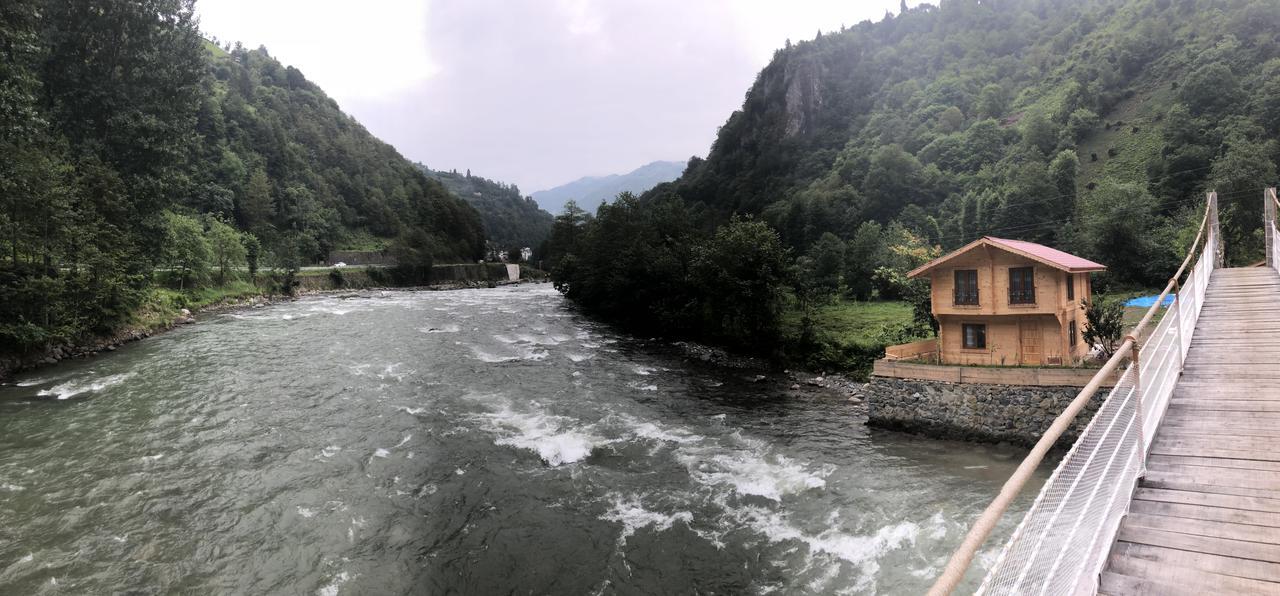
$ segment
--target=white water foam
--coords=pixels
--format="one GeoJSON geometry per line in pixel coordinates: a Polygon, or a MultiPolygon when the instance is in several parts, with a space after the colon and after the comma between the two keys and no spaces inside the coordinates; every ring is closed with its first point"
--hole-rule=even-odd
{"type": "Polygon", "coordinates": [[[100,390],[120,384],[137,374],[130,372],[103,377],[81,384],[71,381],[57,385],[49,389],[40,390],[37,395],[43,397],[52,396],[61,401],[85,393],[102,391],[100,390]]]}
{"type": "Polygon", "coordinates": [[[595,356],[588,354],[566,353],[566,357],[571,361],[576,363],[585,361],[590,359],[595,356]]]}
{"type": "Polygon", "coordinates": [[[296,507],[296,511],[301,517],[309,519],[314,517],[318,513],[314,510],[306,507],[300,506],[296,507]]]}
{"type": "Polygon", "coordinates": [[[698,455],[683,453],[678,456],[694,477],[704,484],[723,485],[731,487],[740,494],[758,496],[774,501],[781,501],[784,496],[824,487],[826,483],[825,478],[832,470],[826,469],[815,472],[779,454],[771,455],[749,450],[744,452],[730,453],[705,453],[698,455]]]}
{"type": "Polygon", "coordinates": [[[320,452],[319,456],[325,458],[331,458],[343,449],[339,446],[326,446],[320,452]]]}
{"type": "Polygon", "coordinates": [[[351,578],[348,572],[344,571],[337,574],[329,584],[315,591],[317,596],[338,596],[341,586],[350,580],[351,578]]]}
{"type": "Polygon", "coordinates": [[[628,386],[633,389],[644,391],[657,391],[658,387],[652,384],[646,384],[634,382],[628,384],[628,386]]]}
{"type": "MultiPolygon", "coordinates": [[[[872,584],[879,571],[879,559],[890,551],[914,544],[921,531],[919,526],[913,522],[905,521],[881,527],[872,535],[852,535],[833,528],[815,534],[804,531],[791,524],[783,514],[756,507],[746,507],[736,511],[736,522],[750,528],[775,543],[797,541],[807,546],[811,555],[824,555],[859,567],[858,582],[854,588],[856,592],[872,591],[872,584]]],[[[838,571],[829,569],[827,573],[817,581],[833,579],[838,571]]]]}
{"type": "Polygon", "coordinates": [[[372,457],[385,458],[389,457],[390,453],[387,449],[381,448],[377,448],[372,457]]]}
{"type": "Polygon", "coordinates": [[[34,378],[16,382],[14,385],[18,387],[27,387],[41,385],[55,380],[55,378],[34,378]]]}
{"type": "Polygon", "coordinates": [[[584,429],[575,428],[572,419],[540,412],[519,412],[506,405],[496,411],[479,416],[487,430],[499,435],[494,444],[515,447],[535,452],[547,465],[556,466],[580,461],[589,456],[595,445],[607,442],[584,429]]]}
{"type": "Polygon", "coordinates": [[[472,353],[474,358],[483,362],[490,363],[506,363],[519,361],[523,360],[528,361],[541,361],[549,355],[547,351],[534,348],[517,346],[512,348],[516,353],[512,355],[502,355],[494,354],[474,345],[466,344],[472,353]]]}
{"type": "Polygon", "coordinates": [[[677,511],[669,514],[656,512],[644,508],[636,498],[625,498],[615,497],[613,504],[609,511],[599,517],[603,520],[619,523],[623,526],[617,542],[619,548],[625,546],[627,539],[635,534],[639,530],[651,527],[653,532],[659,532],[669,530],[675,522],[680,521],[687,525],[692,523],[693,519],[692,513],[688,511],[677,511]]]}

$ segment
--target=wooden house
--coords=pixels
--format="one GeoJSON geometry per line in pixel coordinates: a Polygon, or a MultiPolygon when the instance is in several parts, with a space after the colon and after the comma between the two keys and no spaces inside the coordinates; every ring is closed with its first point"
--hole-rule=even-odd
{"type": "Polygon", "coordinates": [[[1071,365],[1087,355],[1089,350],[1081,336],[1086,320],[1082,306],[1090,300],[1090,273],[1105,270],[1105,266],[1055,249],[1031,242],[985,237],[909,272],[908,277],[928,276],[931,282],[932,313],[939,323],[938,353],[941,363],[1016,366],[1071,365]]]}

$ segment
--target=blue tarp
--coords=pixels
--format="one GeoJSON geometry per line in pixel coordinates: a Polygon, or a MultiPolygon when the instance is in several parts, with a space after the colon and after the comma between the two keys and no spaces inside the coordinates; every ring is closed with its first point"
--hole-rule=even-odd
{"type": "MultiPolygon", "coordinates": [[[[1130,307],[1148,308],[1154,304],[1159,296],[1157,295],[1153,295],[1134,298],[1125,302],[1123,306],[1130,307]]],[[[1174,296],[1172,293],[1165,297],[1163,306],[1167,307],[1173,304],[1174,296]]]]}

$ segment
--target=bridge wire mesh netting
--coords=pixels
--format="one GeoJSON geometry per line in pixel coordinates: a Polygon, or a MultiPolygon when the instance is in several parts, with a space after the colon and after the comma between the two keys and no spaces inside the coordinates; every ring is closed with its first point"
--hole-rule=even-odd
{"type": "MultiPolygon", "coordinates": [[[[1134,338],[1141,343],[1136,365],[1131,361],[1088,425],[1052,474],[979,588],[978,594],[1045,595],[1093,593],[1120,522],[1129,505],[1131,493],[1143,471],[1147,452],[1171,397],[1187,353],[1212,272],[1220,259],[1215,196],[1210,197],[1203,227],[1204,241],[1196,261],[1151,336],[1134,338]]],[[[1177,284],[1172,280],[1165,292],[1173,291],[1177,284]]]]}

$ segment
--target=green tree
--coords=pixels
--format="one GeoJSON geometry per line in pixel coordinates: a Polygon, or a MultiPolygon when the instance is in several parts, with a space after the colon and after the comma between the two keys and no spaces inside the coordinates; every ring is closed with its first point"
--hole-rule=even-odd
{"type": "Polygon", "coordinates": [[[810,249],[807,255],[813,261],[812,273],[815,286],[821,296],[832,296],[840,290],[840,277],[844,262],[845,244],[834,234],[826,232],[819,239],[810,249]]]}
{"type": "Polygon", "coordinates": [[[270,182],[264,169],[255,169],[249,177],[244,196],[241,205],[242,220],[245,228],[260,233],[269,228],[274,214],[274,209],[271,194],[270,182]]]}
{"type": "Polygon", "coordinates": [[[1099,116],[1091,110],[1082,107],[1073,111],[1068,118],[1066,127],[1063,131],[1064,138],[1072,145],[1077,144],[1083,140],[1090,132],[1096,128],[1099,122],[1099,116]]]}
{"type": "Polygon", "coordinates": [[[882,228],[879,223],[871,221],[861,223],[846,246],[843,276],[849,295],[860,300],[870,299],[874,287],[872,281],[875,270],[881,265],[880,257],[885,248],[882,236],[882,228]]]}
{"type": "Polygon", "coordinates": [[[1208,188],[1217,192],[1220,198],[1222,227],[1226,245],[1226,256],[1228,261],[1237,265],[1244,265],[1263,258],[1263,240],[1259,232],[1262,224],[1262,209],[1260,205],[1263,187],[1276,185],[1277,169],[1270,156],[1277,155],[1277,141],[1255,142],[1241,135],[1233,135],[1227,142],[1227,150],[1213,162],[1209,178],[1208,188]]]}
{"type": "Polygon", "coordinates": [[[922,167],[917,159],[897,145],[887,145],[879,149],[872,157],[863,185],[866,199],[863,216],[867,219],[885,222],[893,218],[905,204],[922,202],[926,200],[922,167]]]}
{"type": "Polygon", "coordinates": [[[962,129],[964,122],[964,114],[958,107],[950,106],[939,115],[937,130],[943,134],[947,134],[957,132],[962,129]]]}
{"type": "Polygon", "coordinates": [[[1221,113],[1239,101],[1242,92],[1238,79],[1228,66],[1220,62],[1212,62],[1193,70],[1180,87],[1179,95],[1183,102],[1190,107],[1194,115],[1221,113]]]}
{"type": "Polygon", "coordinates": [[[213,265],[218,269],[218,276],[217,280],[219,285],[225,284],[228,272],[233,272],[235,268],[245,266],[247,253],[245,244],[241,233],[231,226],[218,219],[210,217],[207,221],[207,229],[206,236],[213,265]]]}
{"type": "Polygon", "coordinates": [[[978,111],[980,116],[984,118],[999,118],[1005,114],[1007,107],[1007,100],[1005,91],[1001,85],[995,83],[991,83],[983,87],[978,98],[978,111]]]}
{"type": "Polygon", "coordinates": [[[691,268],[692,279],[699,285],[705,319],[715,322],[712,328],[715,335],[738,343],[770,341],[777,337],[782,301],[781,291],[784,286],[787,270],[787,253],[777,233],[761,221],[734,218],[718,229],[712,237],[695,248],[691,268]]]}
{"type": "Polygon", "coordinates": [[[1089,196],[1089,210],[1092,216],[1085,220],[1082,230],[1087,255],[1108,267],[1108,274],[1124,280],[1130,280],[1154,285],[1163,282],[1177,266],[1171,252],[1160,246],[1154,232],[1160,225],[1155,199],[1141,184],[1106,181],[1089,196]]]}
{"type": "Polygon", "coordinates": [[[1024,147],[1036,152],[1043,156],[1050,155],[1058,142],[1058,133],[1056,128],[1046,115],[1040,111],[1033,111],[1024,117],[1020,125],[1024,147]]]}
{"type": "Polygon", "coordinates": [[[164,240],[163,249],[164,261],[169,268],[177,273],[180,281],[179,288],[184,289],[202,281],[206,278],[209,267],[211,252],[209,244],[204,235],[204,230],[199,221],[195,218],[166,211],[163,215],[164,221],[164,240]]]}

